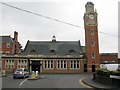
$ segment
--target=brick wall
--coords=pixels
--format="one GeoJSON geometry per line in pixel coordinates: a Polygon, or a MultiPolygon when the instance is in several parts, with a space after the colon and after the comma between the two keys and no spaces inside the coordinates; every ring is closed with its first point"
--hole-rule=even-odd
{"type": "Polygon", "coordinates": [[[100,56],[100,63],[118,63],[118,54],[116,53],[101,53],[100,56]]]}

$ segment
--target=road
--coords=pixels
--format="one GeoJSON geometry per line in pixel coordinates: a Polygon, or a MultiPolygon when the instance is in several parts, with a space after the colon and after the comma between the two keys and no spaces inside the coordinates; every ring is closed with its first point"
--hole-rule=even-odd
{"type": "Polygon", "coordinates": [[[25,79],[14,79],[12,78],[12,74],[8,74],[10,75],[7,75],[7,77],[3,77],[2,80],[2,88],[89,88],[85,86],[80,80],[86,77],[90,77],[93,75],[89,74],[43,74],[41,75],[45,77],[43,79],[35,80],[28,80],[27,78],[25,79]]]}

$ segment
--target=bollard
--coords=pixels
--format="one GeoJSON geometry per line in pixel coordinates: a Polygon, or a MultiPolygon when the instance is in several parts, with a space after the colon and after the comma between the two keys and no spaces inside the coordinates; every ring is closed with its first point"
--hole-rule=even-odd
{"type": "Polygon", "coordinates": [[[32,73],[31,78],[35,78],[35,72],[33,70],[32,73]]]}
{"type": "Polygon", "coordinates": [[[33,70],[30,78],[27,79],[30,80],[38,80],[37,76],[36,78],[36,74],[33,70]]]}
{"type": "Polygon", "coordinates": [[[36,71],[36,77],[38,77],[38,71],[36,71]]]}

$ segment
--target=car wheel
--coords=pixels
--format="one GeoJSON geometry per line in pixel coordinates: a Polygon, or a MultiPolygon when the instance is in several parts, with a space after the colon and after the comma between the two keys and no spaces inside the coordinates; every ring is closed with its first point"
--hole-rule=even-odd
{"type": "Polygon", "coordinates": [[[13,75],[13,79],[16,79],[15,75],[14,77],[13,75]]]}

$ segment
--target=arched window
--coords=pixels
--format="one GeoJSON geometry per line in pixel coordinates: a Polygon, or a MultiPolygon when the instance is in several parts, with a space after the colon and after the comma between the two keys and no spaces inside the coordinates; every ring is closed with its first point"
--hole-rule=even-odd
{"type": "Polygon", "coordinates": [[[31,54],[35,54],[38,53],[34,50],[31,50],[30,52],[31,54]]]}
{"type": "Polygon", "coordinates": [[[55,50],[51,49],[50,52],[51,53],[55,54],[57,52],[55,50]]]}
{"type": "Polygon", "coordinates": [[[70,51],[69,49],[69,53],[75,53],[75,50],[71,49],[70,51]]]}

